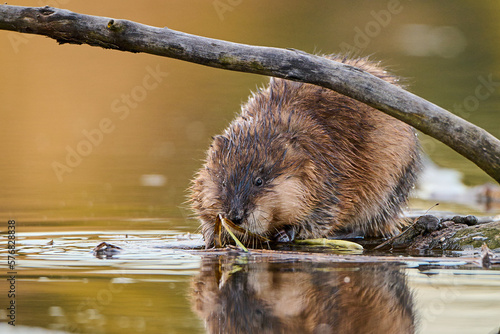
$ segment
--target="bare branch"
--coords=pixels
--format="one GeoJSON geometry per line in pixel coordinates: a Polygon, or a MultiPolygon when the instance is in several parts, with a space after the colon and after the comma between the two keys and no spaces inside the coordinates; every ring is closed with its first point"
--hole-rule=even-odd
{"type": "Polygon", "coordinates": [[[149,26],[126,20],[120,20],[80,14],[65,10],[48,7],[41,8],[0,5],[0,29],[43,35],[56,39],[60,43],[85,44],[124,51],[148,53],[183,60],[217,68],[273,76],[323,86],[365,103],[399,119],[444,143],[473,162],[500,183],[500,141],[482,129],[419,97],[356,68],[297,50],[254,46],[229,42],[192,35],[168,29],[149,26]]]}

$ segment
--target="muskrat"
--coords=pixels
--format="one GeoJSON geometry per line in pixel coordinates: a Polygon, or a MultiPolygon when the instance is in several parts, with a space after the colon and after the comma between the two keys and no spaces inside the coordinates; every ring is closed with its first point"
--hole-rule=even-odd
{"type": "MultiPolygon", "coordinates": [[[[361,233],[367,236],[392,236],[402,227],[399,216],[413,186],[420,168],[419,143],[412,127],[367,105],[328,89],[312,85],[272,77],[268,86],[254,93],[222,135],[215,136],[208,150],[204,165],[192,181],[190,199],[191,205],[201,220],[201,228],[207,248],[213,245],[215,218],[220,214],[252,234],[279,241],[331,236],[342,231],[361,233]]],[[[365,58],[353,59],[337,56],[325,56],[330,59],[364,70],[392,84],[397,84],[399,80],[377,64],[365,58]]],[[[241,236],[247,244],[252,240],[241,236]]]]}

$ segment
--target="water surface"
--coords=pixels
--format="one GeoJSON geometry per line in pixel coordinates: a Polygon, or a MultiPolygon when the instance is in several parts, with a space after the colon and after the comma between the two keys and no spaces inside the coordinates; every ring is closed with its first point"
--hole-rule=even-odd
{"type": "MultiPolygon", "coordinates": [[[[402,257],[400,263],[368,262],[345,262],[342,256],[332,254],[330,260],[310,258],[304,261],[276,259],[253,255],[221,254],[217,255],[165,247],[180,238],[180,232],[169,230],[111,231],[72,231],[19,233],[16,278],[18,325],[81,333],[158,332],[180,333],[227,332],[241,333],[276,332],[411,333],[489,333],[498,328],[498,315],[500,311],[500,269],[486,271],[458,259],[409,261],[402,257]],[[122,248],[121,252],[103,259],[93,255],[92,248],[104,240],[122,248]]],[[[0,316],[4,321],[7,314],[2,309],[0,316]]],[[[7,330],[5,322],[0,328],[7,330]]],[[[5,238],[0,244],[4,248],[5,238]]]]}

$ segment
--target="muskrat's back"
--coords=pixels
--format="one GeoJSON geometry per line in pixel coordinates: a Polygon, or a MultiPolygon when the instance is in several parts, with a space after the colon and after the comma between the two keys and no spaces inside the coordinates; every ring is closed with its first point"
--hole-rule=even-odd
{"type": "MultiPolygon", "coordinates": [[[[214,222],[217,215],[221,214],[251,233],[281,240],[324,237],[340,231],[358,231],[370,236],[390,236],[399,229],[398,216],[415,181],[420,162],[418,142],[413,128],[398,120],[364,104],[330,90],[317,86],[272,78],[269,85],[255,93],[242,108],[241,114],[232,122],[222,135],[216,136],[207,153],[206,162],[193,181],[191,189],[191,202],[202,223],[202,229],[207,247],[213,244],[214,222]]],[[[363,59],[353,60],[329,57],[359,68],[396,85],[397,80],[375,64],[363,59]]]]}

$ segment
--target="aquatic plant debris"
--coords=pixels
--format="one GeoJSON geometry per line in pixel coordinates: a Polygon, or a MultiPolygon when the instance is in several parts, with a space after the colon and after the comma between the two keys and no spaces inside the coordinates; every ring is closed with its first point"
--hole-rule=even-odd
{"type": "Polygon", "coordinates": [[[334,249],[338,251],[348,252],[353,253],[360,253],[364,250],[363,246],[357,243],[345,240],[330,239],[324,238],[319,238],[317,239],[294,240],[294,243],[303,245],[320,246],[326,246],[334,249]]]}
{"type": "Polygon", "coordinates": [[[234,234],[231,230],[231,229],[228,225],[229,220],[227,220],[219,214],[219,216],[218,214],[219,220],[222,225],[230,235],[238,246],[245,252],[248,252],[248,250],[239,240],[234,234]]]}
{"type": "MultiPolygon", "coordinates": [[[[249,235],[250,237],[258,239],[263,242],[270,242],[270,240],[266,238],[248,231],[234,224],[234,223],[220,214],[216,216],[215,225],[215,244],[216,248],[221,248],[225,246],[222,241],[221,237],[222,233],[222,226],[233,239],[238,247],[245,252],[249,251],[236,236],[231,229],[238,231],[240,233],[249,235]]],[[[296,240],[293,242],[300,245],[319,246],[325,246],[341,252],[347,252],[355,254],[363,252],[363,247],[359,244],[350,241],[321,238],[314,239],[296,240]]]]}
{"type": "Polygon", "coordinates": [[[215,220],[215,226],[214,230],[215,238],[215,248],[220,248],[226,246],[222,241],[222,227],[224,227],[228,233],[239,247],[248,251],[243,245],[239,239],[235,236],[231,229],[236,231],[242,234],[258,240],[262,242],[271,242],[268,238],[255,234],[235,224],[230,220],[224,217],[220,214],[218,214],[215,220]]]}
{"type": "Polygon", "coordinates": [[[122,249],[122,248],[106,242],[100,242],[92,251],[94,256],[98,258],[104,258],[102,257],[110,258],[114,255],[119,254],[122,249]]]}

